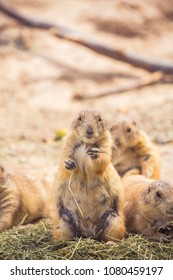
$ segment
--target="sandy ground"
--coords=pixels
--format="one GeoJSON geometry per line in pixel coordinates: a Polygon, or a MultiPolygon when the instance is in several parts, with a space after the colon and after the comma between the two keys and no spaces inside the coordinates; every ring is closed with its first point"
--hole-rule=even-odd
{"type": "MultiPolygon", "coordinates": [[[[146,131],[152,139],[167,140],[173,139],[173,87],[171,83],[160,84],[129,92],[98,99],[79,101],[73,99],[74,93],[88,93],[100,90],[115,88],[119,85],[126,84],[148,73],[144,71],[94,53],[84,47],[54,37],[46,31],[35,30],[22,26],[0,13],[0,132],[0,151],[1,161],[9,162],[23,169],[29,169],[31,173],[41,176],[46,175],[51,182],[57,165],[61,142],[45,143],[45,139],[53,138],[57,129],[64,129],[69,130],[73,118],[80,110],[93,108],[102,112],[110,123],[115,122],[120,114],[128,115],[136,120],[140,127],[146,131]]],[[[9,0],[4,2],[13,6],[26,15],[40,19],[59,23],[82,32],[88,36],[112,47],[118,47],[136,53],[159,60],[173,60],[173,8],[172,1],[165,0],[163,4],[158,0],[135,1],[125,0],[61,0],[9,0]]],[[[161,166],[162,178],[172,182],[173,176],[173,144],[159,146],[161,157],[161,166]]]]}

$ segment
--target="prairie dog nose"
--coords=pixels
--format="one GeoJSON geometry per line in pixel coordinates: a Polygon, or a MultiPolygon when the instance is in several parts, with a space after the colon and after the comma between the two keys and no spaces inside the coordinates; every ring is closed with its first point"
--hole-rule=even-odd
{"type": "Polygon", "coordinates": [[[118,148],[121,144],[120,141],[118,138],[117,138],[115,138],[114,142],[118,148]]]}
{"type": "Polygon", "coordinates": [[[92,126],[88,126],[86,130],[86,133],[89,134],[93,134],[94,131],[93,130],[92,126]]]}

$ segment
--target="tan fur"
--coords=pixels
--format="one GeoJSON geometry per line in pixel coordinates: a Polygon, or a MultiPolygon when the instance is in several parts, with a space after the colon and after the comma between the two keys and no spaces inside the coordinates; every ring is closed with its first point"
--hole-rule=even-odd
{"type": "Polygon", "coordinates": [[[62,155],[58,171],[55,180],[55,199],[54,204],[55,206],[53,220],[53,233],[55,238],[63,240],[70,239],[75,236],[94,237],[106,241],[115,241],[123,238],[125,234],[123,207],[123,191],[120,179],[111,162],[111,152],[112,141],[111,136],[100,113],[93,111],[82,111],[72,125],[72,132],[66,137],[62,151],[62,155]],[[69,171],[65,162],[71,160],[76,166],[69,171]],[[89,127],[93,131],[92,135],[88,135],[87,131],[89,127]]]}
{"type": "Polygon", "coordinates": [[[127,232],[141,233],[148,236],[163,240],[168,238],[157,230],[161,227],[165,227],[170,224],[173,220],[173,185],[172,185],[161,180],[155,180],[147,178],[141,175],[132,175],[134,176],[124,177],[122,181],[123,183],[125,194],[124,210],[126,221],[127,232]]]}
{"type": "Polygon", "coordinates": [[[160,178],[160,156],[159,151],[157,147],[149,138],[146,133],[139,129],[134,121],[124,120],[115,125],[112,126],[111,131],[113,138],[114,142],[113,149],[113,164],[116,169],[121,176],[127,176],[137,174],[141,174],[149,178],[158,179],[160,178]]]}
{"type": "Polygon", "coordinates": [[[20,223],[26,224],[31,222],[39,218],[48,216],[47,197],[48,193],[47,186],[43,184],[44,185],[37,185],[30,179],[26,176],[22,174],[15,173],[13,174],[6,169],[3,165],[0,165],[0,232],[6,229],[12,228],[14,226],[20,223]]]}

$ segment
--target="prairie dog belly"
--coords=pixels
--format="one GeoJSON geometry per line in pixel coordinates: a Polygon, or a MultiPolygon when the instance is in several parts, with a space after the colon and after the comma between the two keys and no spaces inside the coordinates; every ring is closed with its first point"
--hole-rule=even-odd
{"type": "Polygon", "coordinates": [[[79,178],[79,181],[75,178],[71,182],[71,186],[67,186],[66,191],[63,192],[63,197],[61,197],[60,206],[60,212],[64,219],[69,223],[71,227],[75,228],[75,230],[79,236],[81,235],[87,237],[95,236],[99,230],[98,224],[100,224],[100,227],[106,225],[101,225],[103,219],[103,224],[105,223],[106,217],[116,212],[116,209],[118,201],[117,195],[115,194],[110,197],[110,193],[108,191],[105,187],[105,179],[103,184],[100,180],[95,178],[95,181],[79,178]]]}
{"type": "Polygon", "coordinates": [[[83,172],[85,169],[85,160],[87,155],[86,153],[87,149],[86,144],[82,143],[80,143],[76,148],[74,152],[74,160],[76,161],[78,170],[80,170],[80,172],[83,172]]]}

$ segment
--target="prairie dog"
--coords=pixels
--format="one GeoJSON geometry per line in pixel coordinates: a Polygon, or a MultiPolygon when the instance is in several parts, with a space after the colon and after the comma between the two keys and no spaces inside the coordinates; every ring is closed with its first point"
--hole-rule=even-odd
{"type": "Polygon", "coordinates": [[[123,190],[120,178],[113,166],[111,162],[112,150],[112,141],[110,133],[102,116],[98,111],[80,111],[78,117],[72,122],[72,131],[64,140],[64,144],[60,161],[59,169],[56,176],[54,185],[55,191],[55,207],[53,219],[53,234],[56,239],[61,240],[65,240],[70,239],[76,236],[81,237],[91,237],[105,241],[116,241],[124,238],[125,232],[123,209],[123,190]]]}
{"type": "Polygon", "coordinates": [[[141,233],[157,239],[163,240],[167,240],[169,238],[160,232],[158,230],[167,226],[173,221],[173,185],[170,184],[161,180],[155,180],[147,178],[141,175],[126,176],[122,180],[124,188],[125,195],[124,210],[127,230],[128,232],[141,233]]]}
{"type": "Polygon", "coordinates": [[[25,224],[29,223],[37,219],[49,216],[49,211],[47,206],[48,192],[46,185],[38,185],[36,184],[24,174],[20,174],[13,172],[9,172],[4,165],[0,164],[0,232],[6,229],[12,228],[14,226],[22,222],[25,224]]]}
{"type": "Polygon", "coordinates": [[[134,121],[128,120],[123,120],[116,124],[111,127],[111,131],[114,143],[113,146],[113,164],[117,171],[121,176],[127,176],[137,174],[141,174],[149,178],[158,179],[160,178],[160,154],[157,146],[153,143],[151,141],[145,132],[139,129],[134,121]]]}

